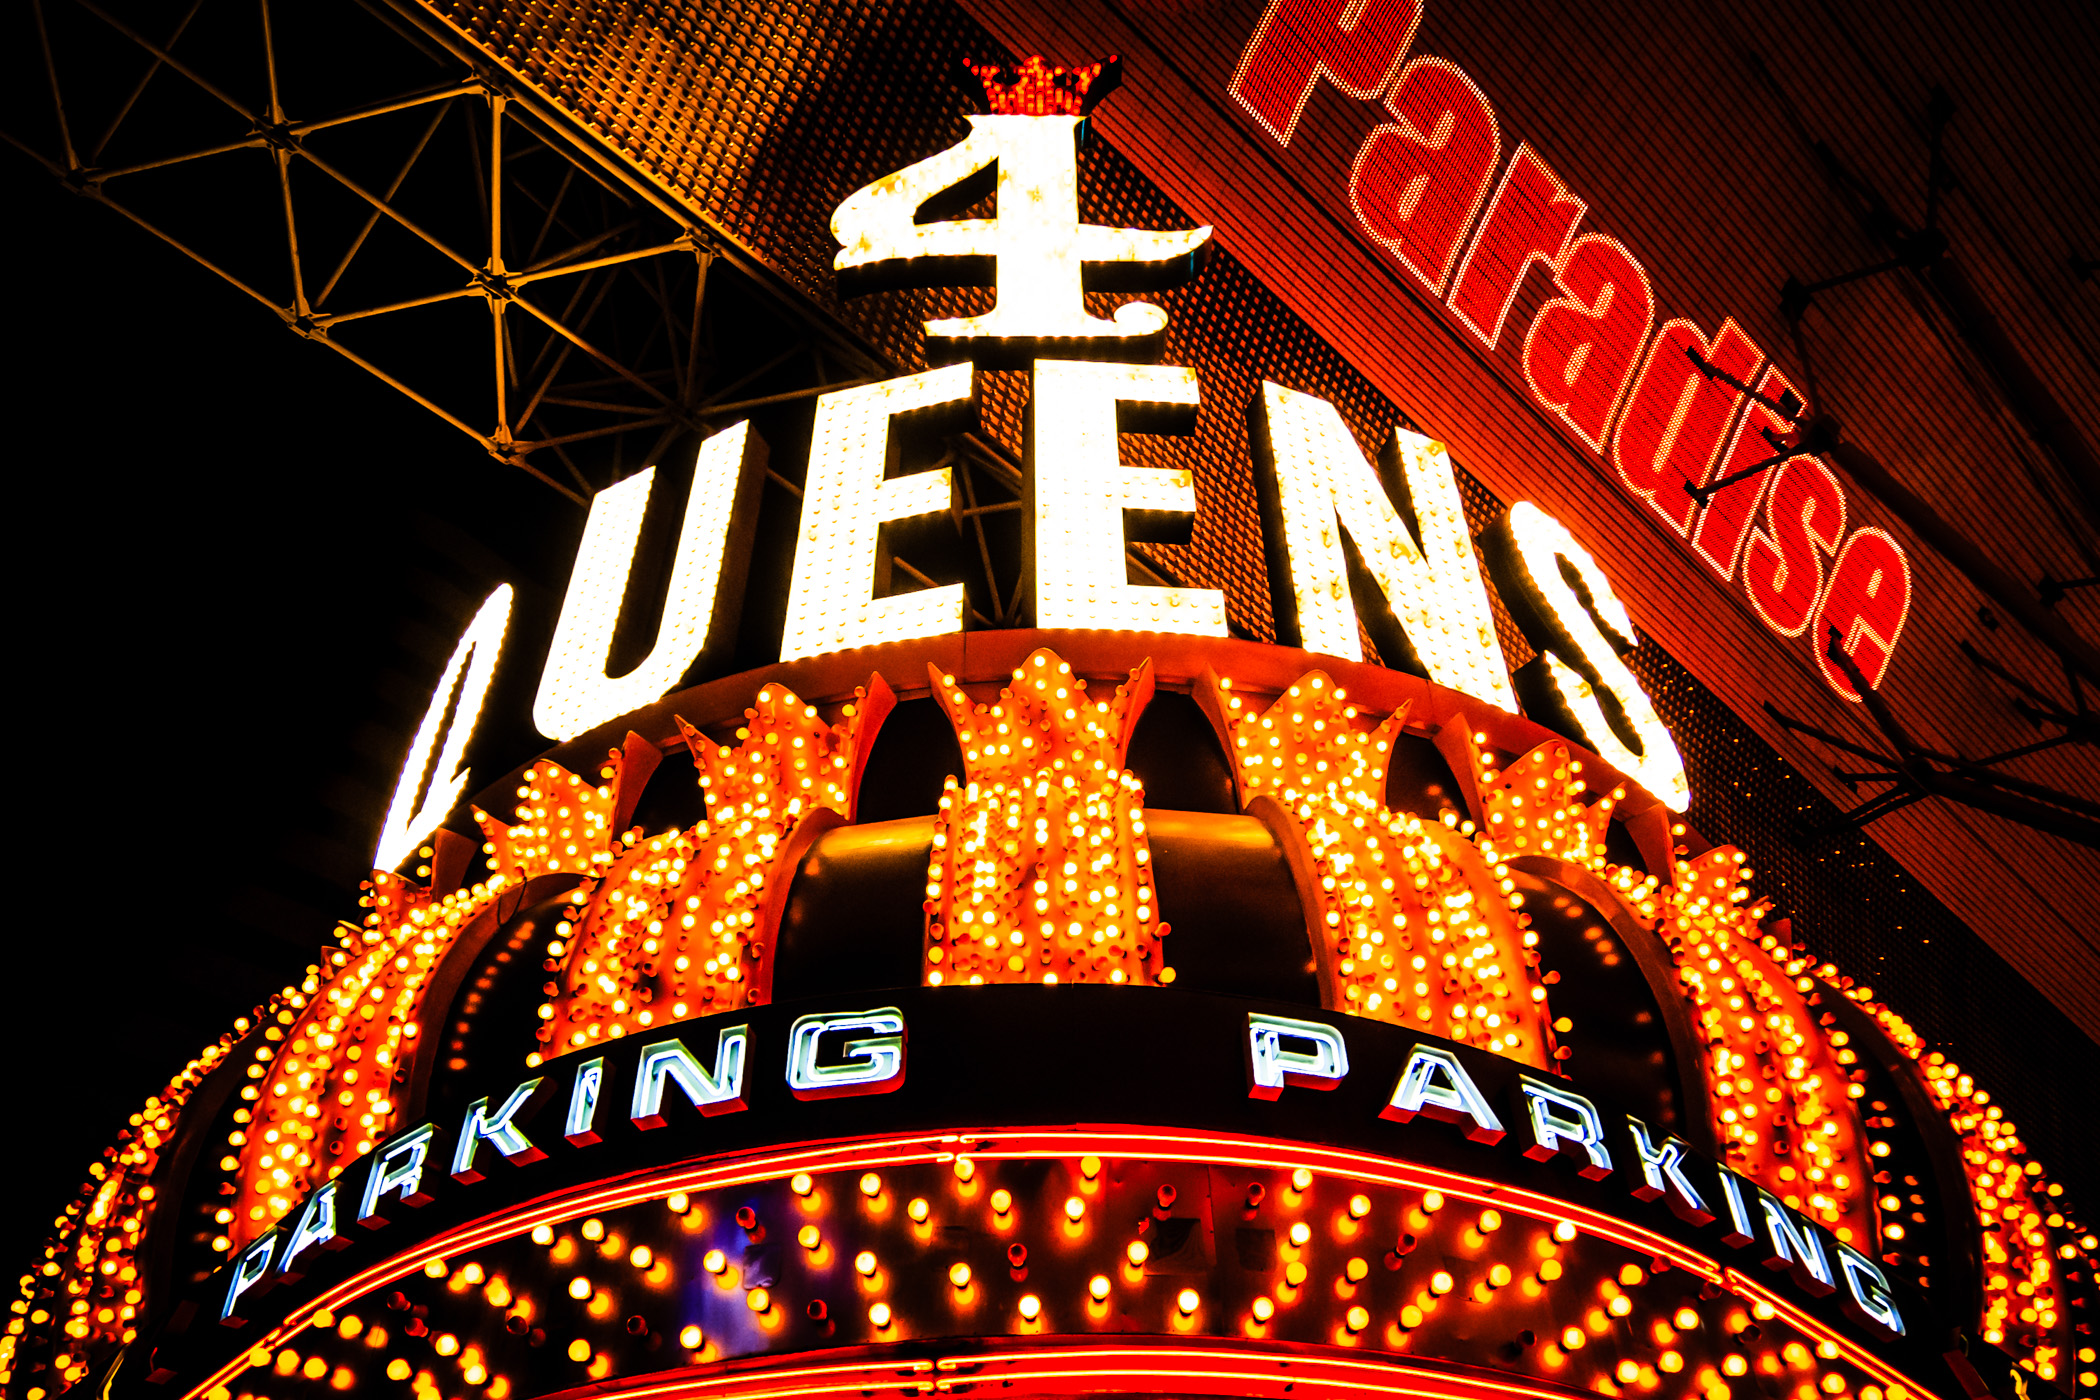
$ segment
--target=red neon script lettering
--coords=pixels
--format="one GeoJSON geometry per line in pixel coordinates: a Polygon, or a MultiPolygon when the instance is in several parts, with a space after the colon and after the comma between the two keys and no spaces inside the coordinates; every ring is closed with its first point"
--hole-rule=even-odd
{"type": "Polygon", "coordinates": [[[1233,96],[1279,143],[1288,145],[1307,100],[1323,75],[1351,97],[1371,100],[1384,90],[1400,67],[1421,18],[1419,0],[1271,0],[1229,86],[1233,96]]]}
{"type": "Polygon", "coordinates": [[[1570,192],[1528,144],[1519,147],[1455,277],[1448,304],[1456,316],[1489,350],[1494,348],[1517,290],[1531,261],[1558,264],[1587,203],[1570,192]]]}
{"type": "Polygon", "coordinates": [[[1562,294],[1541,307],[1527,334],[1523,351],[1524,370],[1534,399],[1554,411],[1593,452],[1602,452],[1610,419],[1621,400],[1653,320],[1653,294],[1643,269],[1617,240],[1594,232],[1576,240],[1556,265],[1555,286],[1562,294]]]}
{"type": "Polygon", "coordinates": [[[1374,128],[1363,143],[1351,173],[1350,196],[1361,226],[1432,294],[1441,297],[1460,241],[1483,201],[1500,151],[1499,129],[1490,105],[1470,79],[1446,59],[1425,56],[1413,60],[1386,94],[1385,105],[1396,121],[1374,128]]]}

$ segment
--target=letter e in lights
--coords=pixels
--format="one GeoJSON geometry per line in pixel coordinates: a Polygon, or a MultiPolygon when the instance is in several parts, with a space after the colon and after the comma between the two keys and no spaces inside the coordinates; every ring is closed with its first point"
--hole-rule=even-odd
{"type": "Polygon", "coordinates": [[[1029,434],[1028,521],[1033,537],[1035,623],[1038,627],[1131,630],[1227,637],[1225,595],[1219,590],[1134,585],[1127,582],[1126,523],[1139,524],[1138,538],[1187,540],[1186,520],[1198,507],[1190,471],[1129,467],[1119,459],[1118,430],[1184,432],[1193,428],[1198,392],[1195,371],[1180,368],[1043,360],[1036,362],[1029,434]],[[1179,532],[1159,528],[1168,519],[1180,523],[1179,532]]]}
{"type": "Polygon", "coordinates": [[[1274,1101],[1286,1086],[1325,1090],[1337,1089],[1349,1071],[1346,1045],[1340,1032],[1329,1025],[1262,1013],[1249,1013],[1247,1055],[1250,1097],[1274,1101]],[[1300,1042],[1310,1049],[1286,1048],[1285,1041],[1300,1042]]]}
{"type": "Polygon", "coordinates": [[[822,396],[817,401],[790,592],[781,645],[783,662],[846,649],[962,631],[965,600],[962,584],[931,588],[892,598],[872,598],[881,524],[948,509],[954,489],[947,466],[886,480],[895,453],[891,420],[972,403],[972,366],[959,364],[822,396]]]}
{"type": "Polygon", "coordinates": [[[1474,1081],[1450,1051],[1417,1044],[1403,1068],[1389,1102],[1379,1116],[1405,1123],[1421,1115],[1461,1126],[1467,1139],[1487,1144],[1499,1142],[1507,1133],[1474,1081]]]}
{"type": "Polygon", "coordinates": [[[464,631],[431,698],[398,779],[373,859],[374,869],[391,870],[409,856],[443,821],[466,787],[470,775],[462,765],[465,750],[475,728],[501,649],[512,604],[513,589],[504,583],[489,595],[464,631]],[[449,709],[452,719],[434,769],[429,761],[449,709]],[[428,774],[428,794],[417,802],[428,774]]]}
{"type": "Polygon", "coordinates": [[[808,1015],[797,1019],[791,1028],[786,1078],[793,1096],[802,1100],[891,1092],[901,1087],[905,1077],[906,1029],[902,1012],[891,1006],[864,1012],[808,1015]],[[820,1052],[826,1034],[865,1032],[845,1041],[838,1049],[839,1061],[826,1063],[820,1052]]]}

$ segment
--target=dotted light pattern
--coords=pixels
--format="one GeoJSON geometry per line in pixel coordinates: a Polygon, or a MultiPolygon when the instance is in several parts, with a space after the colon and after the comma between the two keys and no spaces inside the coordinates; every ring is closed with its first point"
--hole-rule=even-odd
{"type": "Polygon", "coordinates": [[[1514,713],[1519,708],[1495,629],[1490,603],[1448,453],[1443,445],[1415,433],[1396,429],[1394,441],[1419,530],[1419,546],[1336,408],[1328,401],[1265,382],[1261,404],[1301,642],[1306,649],[1352,661],[1363,657],[1340,532],[1345,529],[1383,592],[1429,678],[1514,713]]]}
{"type": "MultiPolygon", "coordinates": [[[[24,1343],[35,1342],[52,1349],[51,1383],[62,1389],[89,1377],[96,1359],[134,1340],[145,1286],[136,1256],[140,1239],[160,1200],[154,1178],[186,1102],[200,1083],[230,1055],[237,1037],[229,1033],[205,1048],[134,1113],[114,1144],[87,1168],[88,1181],[57,1217],[38,1263],[20,1277],[5,1332],[0,1334],[0,1386],[11,1383],[24,1343]]],[[[236,1025],[244,1032],[249,1024],[245,1018],[236,1025]]]]}
{"type": "Polygon", "coordinates": [[[1497,771],[1478,747],[1480,736],[1476,736],[1466,747],[1486,822],[1479,839],[1482,851],[1491,862],[1516,855],[1546,855],[1602,872],[1606,869],[1605,840],[1610,818],[1627,791],[1618,786],[1596,801],[1585,803],[1584,765],[1564,743],[1540,744],[1497,771]]]}
{"type": "Polygon", "coordinates": [[[1241,801],[1268,797],[1303,836],[1315,873],[1319,926],[1311,931],[1327,1006],[1354,1014],[1424,1029],[1543,1068],[1553,1054],[1534,935],[1522,927],[1507,866],[1491,862],[1457,831],[1385,807],[1385,776],[1394,737],[1406,720],[1404,708],[1367,732],[1357,728],[1358,711],[1325,673],[1309,672],[1264,711],[1221,682],[1212,697],[1215,713],[1224,715],[1241,801]]]}
{"type": "Polygon", "coordinates": [[[1836,1049],[1818,1028],[1805,991],[1777,956],[1778,938],[1759,929],[1760,909],[1746,908],[1744,855],[1721,846],[1676,866],[1676,880],[1652,899],[1657,926],[1677,963],[1680,984],[1708,1044],[1707,1073],[1715,1107],[1717,1132],[1727,1163],[1863,1252],[1872,1253],[1879,1237],[1865,1129],[1854,1100],[1866,1092],[1846,1066],[1857,1061],[1853,1051],[1836,1049]]]}
{"type": "Polygon", "coordinates": [[[763,916],[766,903],[794,871],[782,868],[791,831],[820,810],[850,820],[861,762],[891,698],[878,675],[832,726],[784,686],[763,686],[737,732],[737,747],[719,746],[680,721],[708,803],[709,817],[691,828],[650,837],[632,831],[601,876],[572,891],[573,910],[557,925],[549,956],[561,960],[562,981],[549,983],[550,1000],[541,1006],[539,1039],[555,1053],[650,1027],[769,1001],[776,925],[763,916]]]}
{"type": "Polygon", "coordinates": [[[658,699],[676,684],[708,644],[736,498],[751,441],[748,422],[740,422],[708,438],[697,453],[673,569],[649,656],[617,679],[605,674],[616,628],[627,594],[632,565],[657,468],[653,465],[597,494],[593,500],[534,705],[534,723],[548,737],[564,741],[658,699]]]}
{"type": "MultiPolygon", "coordinates": [[[[1961,1139],[1963,1166],[1980,1235],[1984,1308],[1978,1329],[1984,1340],[2003,1348],[2044,1379],[2057,1381],[2070,1363],[2071,1325],[2063,1287],[2083,1270],[2088,1281],[2100,1238],[2061,1208],[2062,1184],[2049,1181],[2040,1163],[2029,1156],[2015,1126],[1970,1075],[1942,1052],[1929,1050],[1922,1036],[1903,1018],[1827,963],[1813,972],[1862,1005],[1912,1065],[1961,1139]]],[[[2075,1378],[2082,1389],[2100,1385],[2090,1348],[2078,1354],[2088,1368],[2075,1378]]],[[[1806,959],[1788,966],[1807,980],[1806,959]]]]}
{"type": "Polygon", "coordinates": [[[444,954],[463,928],[513,881],[501,873],[471,887],[435,896],[431,888],[387,872],[374,872],[362,901],[369,909],[362,928],[340,927],[338,947],[266,1019],[241,1098],[220,1164],[235,1193],[214,1215],[221,1232],[212,1244],[221,1251],[236,1249],[263,1234],[314,1188],[332,1180],[382,1140],[394,1125],[399,1104],[396,1086],[405,1080],[420,1032],[421,1000],[444,954]]]}
{"type": "Polygon", "coordinates": [[[953,492],[951,468],[941,467],[888,480],[892,418],[970,400],[973,391],[970,365],[959,364],[821,396],[818,400],[804,480],[804,496],[781,646],[783,662],[833,651],[962,631],[965,591],[959,583],[886,598],[872,597],[881,524],[947,509],[953,492]]]}
{"type": "Polygon", "coordinates": [[[1229,635],[1223,591],[1129,584],[1124,511],[1193,515],[1198,503],[1190,471],[1125,466],[1118,445],[1118,404],[1178,405],[1193,410],[1198,400],[1196,375],[1185,368],[1040,360],[1034,370],[1033,502],[1035,623],[1042,628],[1111,629],[1229,635]]]}
{"type": "Polygon", "coordinates": [[[994,704],[975,704],[950,676],[932,673],[933,689],[956,730],[964,761],[964,782],[949,776],[940,802],[926,887],[925,981],[928,985],[1028,982],[1082,982],[1151,985],[1173,980],[1160,942],[1170,931],[1156,911],[1140,781],[1123,766],[1130,735],[1153,690],[1148,661],[1110,699],[1094,701],[1068,664],[1046,648],[1028,656],[994,704]]]}
{"type": "MultiPolygon", "coordinates": [[[[971,1336],[1223,1338],[1444,1358],[1606,1396],[1663,1394],[1726,1400],[1911,1400],[1909,1387],[1865,1371],[1827,1336],[1799,1328],[1752,1287],[1718,1284],[1572,1222],[1421,1190],[1294,1169],[1087,1156],[1006,1160],[990,1156],[861,1172],[800,1173],[719,1191],[683,1192],[537,1228],[444,1260],[325,1314],[274,1351],[255,1351],[238,1393],[296,1400],[393,1380],[419,1397],[474,1393],[506,1400],[514,1376],[602,1382],[745,1358],[971,1336]]],[[[1281,1371],[1259,1394],[1282,1394],[1296,1369],[1281,1371]]],[[[1102,1355],[1093,1364],[1097,1386],[1115,1362],[1102,1355]]]]}

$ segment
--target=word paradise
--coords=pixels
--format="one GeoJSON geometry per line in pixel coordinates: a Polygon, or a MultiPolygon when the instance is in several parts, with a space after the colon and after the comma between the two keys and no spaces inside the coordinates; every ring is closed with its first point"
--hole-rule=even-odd
{"type": "MultiPolygon", "coordinates": [[[[997,269],[996,305],[983,315],[926,322],[929,348],[966,356],[958,362],[817,399],[780,656],[785,661],[963,631],[966,604],[960,583],[873,597],[882,525],[947,509],[954,491],[949,467],[888,478],[899,423],[965,425],[975,416],[977,364],[1027,367],[1032,382],[1028,463],[1033,623],[1038,627],[1228,636],[1223,591],[1127,582],[1127,518],[1185,520],[1198,509],[1190,473],[1123,464],[1119,432],[1190,433],[1201,392],[1192,369],[1114,360],[1157,353],[1168,319],[1157,305],[1131,300],[1106,319],[1087,313],[1081,295],[1093,268],[1122,288],[1170,288],[1198,273],[1211,231],[1148,232],[1080,222],[1076,152],[1099,65],[1047,90],[1063,110],[1016,113],[1013,89],[987,81],[995,112],[972,117],[965,141],[854,193],[833,214],[837,270],[846,289],[958,283],[983,263],[997,269]],[[919,222],[922,207],[996,165],[997,218],[919,222]]],[[[1332,403],[1267,382],[1250,408],[1280,638],[1320,654],[1363,659],[1343,534],[1349,537],[1427,678],[1514,713],[1519,705],[1448,454],[1440,442],[1397,429],[1384,453],[1405,484],[1407,519],[1332,403]]],[[[729,526],[759,448],[744,422],[701,445],[657,637],[647,658],[618,679],[605,670],[656,468],[604,490],[594,499],[533,708],[541,732],[564,741],[661,697],[709,647],[719,627],[729,526]]],[[[1544,662],[1548,716],[1675,811],[1690,801],[1680,754],[1622,657],[1636,645],[1634,625],[1590,554],[1551,516],[1521,500],[1480,539],[1497,585],[1544,662]]],[[[456,768],[492,674],[511,603],[508,585],[493,594],[457,645],[414,742],[379,844],[377,866],[397,865],[443,818],[467,780],[456,768]],[[438,764],[430,761],[457,691],[456,712],[438,764]]]]}
{"type": "Polygon", "coordinates": [[[1910,604],[1910,566],[1898,542],[1875,526],[1847,529],[1847,501],[1838,479],[1812,452],[1794,455],[1801,401],[1786,377],[1730,318],[1710,335],[1686,318],[1656,323],[1656,294],[1635,255],[1606,232],[1578,232],[1588,208],[1529,143],[1520,143],[1503,165],[1504,137],[1489,99],[1462,69],[1440,56],[1407,56],[1421,16],[1420,0],[1272,0],[1242,54],[1229,91],[1263,132],[1287,147],[1315,88],[1324,80],[1356,100],[1382,102],[1386,119],[1365,136],[1348,178],[1359,229],[1477,346],[1494,353],[1506,343],[1519,358],[1529,395],[1589,454],[1610,460],[1610,475],[1724,584],[1738,585],[1765,626],[1782,637],[1807,636],[1827,684],[1848,700],[1860,696],[1822,643],[1833,631],[1870,686],[1879,686],[1897,646],[1910,604]],[[1508,323],[1519,288],[1535,263],[1550,272],[1554,291],[1520,335],[1508,323]]]}

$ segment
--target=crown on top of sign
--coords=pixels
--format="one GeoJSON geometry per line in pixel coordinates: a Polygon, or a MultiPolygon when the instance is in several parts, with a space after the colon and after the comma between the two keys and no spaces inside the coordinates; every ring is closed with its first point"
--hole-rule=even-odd
{"type": "Polygon", "coordinates": [[[1115,56],[1083,68],[1072,69],[1049,64],[1039,56],[1031,55],[1016,65],[964,63],[963,68],[980,82],[992,114],[1030,116],[1064,115],[1085,116],[1121,84],[1120,60],[1115,56]]]}
{"type": "Polygon", "coordinates": [[[1212,229],[1152,231],[1082,223],[1079,216],[1077,150],[1093,107],[1117,85],[1121,67],[1115,58],[1077,70],[1058,68],[1032,56],[1016,66],[964,65],[983,86],[991,113],[969,116],[970,133],[962,142],[854,192],[834,212],[830,230],[842,246],[833,263],[846,294],[909,286],[993,286],[994,308],[980,315],[926,321],[929,355],[959,351],[983,362],[1024,363],[1039,354],[1123,360],[1155,358],[1163,345],[1168,316],[1158,305],[1133,300],[1103,318],[1087,312],[1084,292],[1164,290],[1184,283],[1200,269],[1212,229]],[[995,192],[995,217],[920,220],[931,201],[963,210],[995,192]]]}

